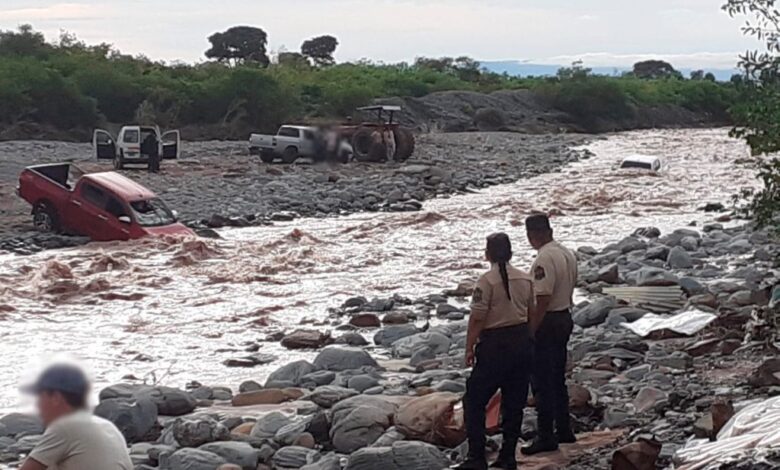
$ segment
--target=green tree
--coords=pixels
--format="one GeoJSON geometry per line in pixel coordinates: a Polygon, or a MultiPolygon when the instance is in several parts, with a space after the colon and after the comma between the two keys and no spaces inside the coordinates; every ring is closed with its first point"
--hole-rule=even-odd
{"type": "Polygon", "coordinates": [[[0,31],[0,55],[33,56],[41,58],[48,54],[50,47],[46,42],[42,33],[34,31],[29,23],[19,26],[18,31],[0,31]]]}
{"type": "Polygon", "coordinates": [[[675,78],[682,78],[682,74],[675,69],[670,63],[660,60],[648,60],[634,64],[633,69],[633,75],[641,79],[652,79],[675,78]]]}
{"type": "Polygon", "coordinates": [[[561,80],[584,79],[592,75],[592,69],[584,67],[583,62],[579,60],[572,63],[571,67],[563,67],[558,70],[556,76],[561,80]]]}
{"type": "Polygon", "coordinates": [[[212,34],[208,39],[212,46],[204,53],[207,58],[236,65],[244,63],[255,63],[267,68],[270,62],[267,53],[267,34],[262,29],[248,26],[235,26],[225,31],[212,34]]]}
{"type": "Polygon", "coordinates": [[[740,57],[740,67],[745,71],[745,79],[742,84],[746,97],[733,111],[737,124],[731,134],[745,139],[756,159],[759,179],[763,182],[764,187],[756,192],[743,194],[752,197],[748,209],[759,224],[780,226],[775,216],[780,214],[780,158],[776,154],[780,149],[780,15],[775,0],[729,0],[722,8],[732,16],[747,16],[748,20],[743,29],[744,34],[751,36],[764,43],[764,50],[749,52],[740,57]]]}
{"type": "Polygon", "coordinates": [[[693,80],[697,81],[704,80],[705,76],[705,72],[702,70],[695,70],[690,73],[690,79],[693,80]]]}
{"type": "Polygon", "coordinates": [[[339,43],[335,37],[329,35],[325,35],[310,39],[304,42],[301,47],[301,54],[311,59],[316,64],[320,66],[333,65],[335,62],[333,55],[339,43]]]}

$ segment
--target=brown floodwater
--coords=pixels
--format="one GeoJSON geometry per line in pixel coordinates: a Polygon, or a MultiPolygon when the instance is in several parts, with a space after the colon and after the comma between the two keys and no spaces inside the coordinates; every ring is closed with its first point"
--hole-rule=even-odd
{"type": "Polygon", "coordinates": [[[477,275],[483,268],[484,237],[494,231],[507,231],[514,240],[516,266],[529,266],[533,255],[522,233],[521,220],[534,209],[555,213],[554,224],[558,238],[571,247],[585,245],[600,246],[630,234],[635,228],[652,225],[666,230],[711,220],[713,216],[696,210],[706,202],[727,202],[732,194],[757,184],[750,167],[736,163],[749,155],[743,143],[729,138],[725,129],[703,130],[646,131],[617,134],[587,145],[596,155],[552,173],[470,194],[426,202],[423,212],[366,214],[324,219],[303,219],[268,227],[221,230],[222,240],[149,239],[125,243],[93,243],[80,248],[44,252],[32,256],[0,255],[0,363],[0,412],[19,407],[17,387],[44,363],[58,359],[78,359],[92,372],[98,388],[127,376],[179,386],[193,380],[209,385],[236,386],[245,379],[263,380],[270,371],[293,359],[310,358],[314,353],[285,351],[276,343],[263,343],[260,352],[278,355],[277,362],[253,369],[225,368],[223,360],[241,356],[246,343],[264,338],[269,332],[292,329],[303,322],[327,320],[327,310],[352,295],[387,296],[397,293],[412,297],[438,292],[477,275]],[[623,157],[637,152],[662,157],[666,167],[657,174],[616,168],[623,157]]]}

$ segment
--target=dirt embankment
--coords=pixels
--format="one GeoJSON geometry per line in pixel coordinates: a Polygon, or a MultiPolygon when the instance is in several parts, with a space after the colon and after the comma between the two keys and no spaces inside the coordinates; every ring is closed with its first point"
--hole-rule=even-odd
{"type": "Polygon", "coordinates": [[[541,96],[529,90],[506,90],[488,94],[465,91],[451,91],[434,93],[418,98],[390,98],[377,100],[378,103],[400,105],[405,109],[399,120],[405,125],[424,132],[438,131],[451,132],[502,130],[535,134],[540,133],[575,132],[597,133],[656,128],[688,128],[709,127],[730,124],[711,115],[694,112],[680,106],[670,105],[648,106],[632,106],[626,117],[618,118],[611,117],[589,118],[578,117],[557,109],[541,96]]]}
{"type": "MultiPolygon", "coordinates": [[[[489,94],[465,91],[450,91],[433,93],[420,98],[400,97],[376,99],[376,103],[401,105],[404,111],[396,118],[404,125],[421,132],[509,131],[530,134],[557,133],[601,133],[641,129],[664,128],[691,128],[720,126],[731,124],[722,119],[705,113],[698,113],[676,105],[642,106],[633,105],[624,117],[579,117],[557,109],[542,96],[529,90],[504,90],[489,94]]],[[[48,125],[25,122],[0,129],[0,141],[31,140],[51,140],[73,142],[86,142],[91,140],[92,128],[59,129],[48,125]]],[[[245,140],[251,132],[260,131],[272,132],[272,129],[256,129],[240,121],[229,123],[190,125],[180,127],[182,138],[191,141],[228,140],[245,140]]],[[[118,123],[103,124],[102,126],[116,134],[122,125],[118,123]]],[[[368,114],[364,116],[356,115],[355,119],[373,121],[376,116],[368,114]]]]}

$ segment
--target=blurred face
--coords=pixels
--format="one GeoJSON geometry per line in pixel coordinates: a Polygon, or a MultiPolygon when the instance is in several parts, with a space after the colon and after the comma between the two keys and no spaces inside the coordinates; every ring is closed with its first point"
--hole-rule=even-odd
{"type": "Polygon", "coordinates": [[[72,411],[70,406],[65,401],[61,394],[54,392],[43,391],[37,395],[37,399],[36,403],[38,409],[39,415],[45,426],[47,426],[63,415],[72,411]]]}
{"type": "Polygon", "coordinates": [[[539,240],[538,233],[529,231],[527,231],[527,237],[530,245],[535,249],[539,249],[541,246],[539,242],[539,240]]]}

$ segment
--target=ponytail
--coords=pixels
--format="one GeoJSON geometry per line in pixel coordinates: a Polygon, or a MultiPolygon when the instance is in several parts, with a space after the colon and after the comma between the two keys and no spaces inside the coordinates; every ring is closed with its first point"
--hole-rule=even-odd
{"type": "Polygon", "coordinates": [[[512,259],[512,253],[511,242],[508,236],[504,233],[497,233],[487,237],[487,255],[490,261],[498,264],[503,285],[508,298],[511,300],[511,296],[509,288],[509,280],[507,270],[507,263],[512,259]]]}
{"type": "Polygon", "coordinates": [[[509,288],[509,280],[505,261],[498,263],[500,273],[505,291],[509,300],[511,300],[511,296],[509,288]]]}

